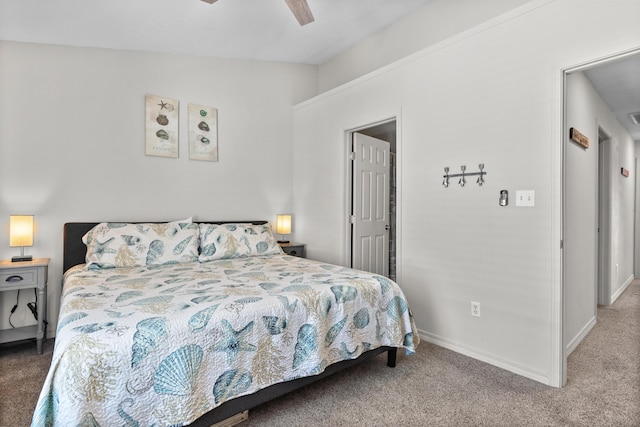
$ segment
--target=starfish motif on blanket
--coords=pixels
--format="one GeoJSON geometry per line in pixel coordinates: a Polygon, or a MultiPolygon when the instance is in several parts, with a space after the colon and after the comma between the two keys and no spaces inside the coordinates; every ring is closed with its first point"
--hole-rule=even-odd
{"type": "Polygon", "coordinates": [[[109,245],[114,239],[115,238],[111,238],[106,241],[103,243],[98,242],[100,241],[95,240],[94,245],[95,245],[94,252],[98,257],[99,258],[101,258],[103,254],[108,253],[116,253],[117,251],[109,247],[109,245]]]}
{"type": "Polygon", "coordinates": [[[236,331],[227,320],[223,319],[221,321],[224,328],[223,335],[220,341],[212,347],[214,351],[226,352],[227,360],[228,364],[231,364],[240,351],[256,351],[256,346],[251,344],[246,341],[246,337],[252,329],[254,322],[252,321],[248,323],[245,327],[240,330],[236,331]]]}

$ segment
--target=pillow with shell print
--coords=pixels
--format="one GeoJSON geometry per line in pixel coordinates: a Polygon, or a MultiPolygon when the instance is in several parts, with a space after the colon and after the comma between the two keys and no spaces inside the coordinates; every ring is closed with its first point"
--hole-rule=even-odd
{"type": "Polygon", "coordinates": [[[198,260],[198,240],[199,232],[198,225],[192,222],[190,218],[186,220],[163,223],[101,223],[97,225],[84,235],[82,239],[87,246],[86,261],[86,268],[91,270],[98,269],[170,264],[185,262],[194,262],[198,260]]]}
{"type": "Polygon", "coordinates": [[[260,225],[246,224],[216,224],[200,223],[200,250],[199,261],[204,262],[212,260],[275,254],[282,254],[283,252],[273,234],[269,224],[260,225]]]}

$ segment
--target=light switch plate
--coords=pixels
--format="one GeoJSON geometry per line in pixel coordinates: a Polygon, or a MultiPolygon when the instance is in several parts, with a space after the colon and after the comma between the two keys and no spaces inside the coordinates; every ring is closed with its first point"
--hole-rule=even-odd
{"type": "Polygon", "coordinates": [[[531,207],[535,206],[535,190],[516,190],[516,206],[531,207]]]}

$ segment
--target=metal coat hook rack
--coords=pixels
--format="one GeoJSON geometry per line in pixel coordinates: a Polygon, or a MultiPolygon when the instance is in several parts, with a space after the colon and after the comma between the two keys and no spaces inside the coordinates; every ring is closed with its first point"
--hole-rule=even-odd
{"type": "Polygon", "coordinates": [[[466,177],[473,176],[478,176],[476,182],[479,186],[483,185],[485,181],[484,176],[488,173],[484,171],[484,164],[480,163],[478,167],[479,167],[479,172],[474,172],[466,173],[466,165],[460,166],[461,170],[461,173],[453,174],[449,174],[450,167],[444,167],[445,174],[443,177],[443,185],[446,189],[449,185],[450,178],[455,178],[460,177],[458,182],[461,187],[464,187],[467,182],[466,177]]]}

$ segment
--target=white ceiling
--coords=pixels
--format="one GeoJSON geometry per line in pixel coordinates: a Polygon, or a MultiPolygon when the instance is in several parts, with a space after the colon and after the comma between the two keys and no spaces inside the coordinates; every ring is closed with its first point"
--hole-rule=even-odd
{"type": "Polygon", "coordinates": [[[313,64],[320,64],[351,47],[357,42],[387,26],[430,2],[432,0],[307,0],[316,21],[303,27],[299,25],[284,0],[220,0],[213,4],[196,0],[0,0],[0,39],[5,40],[78,46],[189,54],[206,56],[313,64]]]}
{"type": "MultiPolygon", "coordinates": [[[[307,0],[316,21],[301,27],[283,0],[219,0],[212,5],[199,0],[0,0],[0,40],[133,50],[297,63],[322,64],[368,36],[390,25],[427,4],[433,0],[307,0]]],[[[640,141],[640,125],[634,125],[628,117],[628,113],[640,111],[640,54],[596,67],[584,72],[635,140],[640,141]]]]}
{"type": "Polygon", "coordinates": [[[625,127],[635,141],[640,141],[640,125],[633,123],[628,114],[640,112],[640,53],[585,70],[585,74],[605,102],[617,117],[619,122],[625,127]]]}

